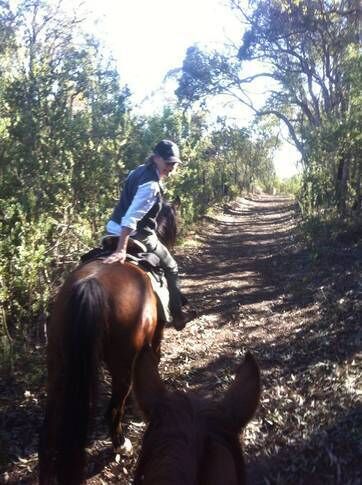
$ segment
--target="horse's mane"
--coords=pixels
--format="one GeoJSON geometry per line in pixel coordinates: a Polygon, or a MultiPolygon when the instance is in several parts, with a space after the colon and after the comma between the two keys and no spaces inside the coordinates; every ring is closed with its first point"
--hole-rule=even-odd
{"type": "Polygon", "coordinates": [[[172,247],[175,245],[177,233],[177,220],[176,211],[173,205],[164,200],[163,199],[162,208],[157,218],[157,232],[158,236],[162,243],[168,247],[172,247]]]}

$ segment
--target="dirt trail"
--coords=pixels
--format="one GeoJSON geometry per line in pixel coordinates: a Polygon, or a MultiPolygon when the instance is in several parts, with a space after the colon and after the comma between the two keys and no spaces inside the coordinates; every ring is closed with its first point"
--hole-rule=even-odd
{"type": "MultiPolygon", "coordinates": [[[[167,335],[164,343],[165,359],[169,348],[173,349],[176,343],[179,351],[187,353],[189,360],[196,360],[198,366],[210,361],[210,356],[221,354],[221,358],[236,352],[236,358],[246,347],[252,351],[256,340],[265,339],[274,339],[280,330],[278,325],[273,325],[270,319],[272,306],[283,293],[283,286],[270,282],[267,274],[272,258],[279,254],[283,246],[291,236],[294,211],[290,200],[281,198],[275,199],[261,197],[257,200],[240,199],[233,203],[222,213],[209,218],[199,235],[190,241],[180,256],[188,270],[183,279],[183,286],[193,305],[202,315],[182,332],[167,335]],[[205,347],[205,338],[207,338],[207,351],[205,347]]],[[[190,364],[190,371],[195,367],[190,364]]]]}
{"type": "MultiPolygon", "coordinates": [[[[221,211],[205,218],[199,232],[191,236],[177,252],[184,290],[199,316],[180,333],[170,328],[165,331],[161,364],[161,375],[169,387],[191,389],[202,395],[217,398],[230,384],[234,371],[246,350],[253,352],[261,367],[263,386],[261,405],[253,421],[248,425],[244,438],[249,482],[255,484],[361,484],[358,451],[361,419],[357,389],[361,307],[362,286],[360,281],[361,259],[361,246],[337,247],[324,251],[320,261],[295,240],[295,213],[293,203],[289,198],[257,196],[252,198],[241,198],[229,204],[221,211]]],[[[127,414],[128,435],[135,446],[135,454],[130,457],[117,456],[115,461],[104,425],[100,421],[97,426],[96,440],[90,451],[88,484],[111,483],[130,484],[138,446],[144,427],[140,417],[131,410],[127,414]]],[[[30,476],[20,472],[16,463],[8,476],[13,483],[31,483],[36,473],[34,460],[29,460],[28,469],[30,476]]]]}
{"type": "Polygon", "coordinates": [[[256,343],[273,341],[281,330],[277,319],[271,319],[272,313],[271,307],[283,292],[283,288],[271,283],[265,271],[271,259],[280,252],[281,247],[290,236],[294,213],[291,201],[287,199],[272,199],[263,197],[258,200],[240,199],[228,206],[224,212],[208,218],[205,222],[200,233],[190,240],[178,257],[186,271],[182,281],[192,305],[202,315],[181,332],[167,331],[163,347],[165,371],[166,377],[173,368],[173,359],[181,371],[177,379],[185,379],[191,385],[214,389],[220,380],[219,372],[230,373],[240,360],[242,354],[246,349],[254,351],[256,343]]]}
{"type": "Polygon", "coordinates": [[[199,233],[190,238],[178,255],[184,273],[183,284],[191,302],[201,315],[182,332],[168,330],[165,335],[161,373],[170,386],[190,388],[205,396],[217,397],[227,386],[246,349],[253,352],[261,366],[263,383],[262,401],[258,413],[245,432],[245,441],[250,483],[310,484],[339,483],[360,483],[357,446],[361,419],[358,397],[358,360],[361,313],[361,249],[333,246],[329,253],[327,247],[319,260],[295,240],[295,206],[289,198],[260,196],[251,198],[240,198],[213,216],[206,218],[199,233]]]}
{"type": "MultiPolygon", "coordinates": [[[[245,351],[253,351],[263,370],[263,382],[267,373],[272,373],[277,363],[274,353],[267,350],[284,330],[280,326],[279,316],[273,313],[273,307],[283,296],[283,282],[271,282],[269,275],[273,260],[290,241],[294,223],[294,208],[291,199],[260,196],[252,199],[241,198],[231,203],[224,209],[204,219],[199,232],[190,235],[182,248],[178,248],[177,254],[183,288],[192,306],[200,315],[182,331],[178,332],[170,328],[166,330],[162,346],[161,375],[169,387],[191,389],[203,396],[216,399],[230,383],[235,369],[240,362],[245,351]]],[[[261,422],[252,421],[245,438],[248,444],[259,440],[258,433],[261,422]]],[[[132,442],[137,442],[144,427],[131,419],[128,431],[132,442]]],[[[125,472],[129,473],[130,464],[126,458],[121,458],[125,472]]],[[[112,473],[117,473],[115,466],[108,476],[109,482],[112,473]]],[[[128,483],[127,476],[123,476],[122,484],[128,483]]]]}

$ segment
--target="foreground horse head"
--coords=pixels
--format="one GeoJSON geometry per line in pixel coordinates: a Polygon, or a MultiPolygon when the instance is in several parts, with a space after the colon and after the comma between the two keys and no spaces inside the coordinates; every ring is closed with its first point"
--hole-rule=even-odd
{"type": "MultiPolygon", "coordinates": [[[[149,279],[143,270],[131,264],[104,264],[99,259],[80,266],[67,279],[58,294],[53,307],[48,329],[47,365],[48,371],[46,412],[39,445],[39,477],[41,485],[55,483],[67,485],[78,484],[83,480],[83,470],[85,463],[85,447],[87,442],[90,421],[96,404],[99,364],[104,361],[110,372],[112,380],[112,395],[107,414],[113,446],[117,449],[124,443],[121,422],[127,397],[130,391],[132,365],[135,356],[146,342],[159,355],[164,322],[158,318],[156,298],[149,279]]],[[[166,204],[159,217],[161,235],[166,244],[174,243],[176,232],[174,208],[166,204]]]]}
{"type": "Polygon", "coordinates": [[[224,395],[221,401],[217,404],[199,400],[186,393],[168,391],[162,382],[158,373],[157,360],[151,349],[147,348],[142,350],[135,362],[133,386],[135,396],[145,417],[150,422],[144,437],[134,481],[134,485],[241,485],[245,483],[245,468],[239,434],[252,417],[258,405],[260,393],[260,378],[258,364],[249,352],[239,368],[234,382],[224,395]]]}

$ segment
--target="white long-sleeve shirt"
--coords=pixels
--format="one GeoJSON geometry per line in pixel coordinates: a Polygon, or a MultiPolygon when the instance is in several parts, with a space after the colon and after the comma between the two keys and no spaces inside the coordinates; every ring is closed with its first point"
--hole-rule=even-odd
{"type": "Polygon", "coordinates": [[[160,191],[160,187],[159,182],[153,181],[149,181],[139,186],[135,195],[126,213],[123,217],[120,224],[119,224],[112,220],[108,221],[106,228],[108,233],[119,236],[122,227],[127,227],[133,230],[132,235],[136,232],[137,224],[148,212],[156,202],[160,191]]]}

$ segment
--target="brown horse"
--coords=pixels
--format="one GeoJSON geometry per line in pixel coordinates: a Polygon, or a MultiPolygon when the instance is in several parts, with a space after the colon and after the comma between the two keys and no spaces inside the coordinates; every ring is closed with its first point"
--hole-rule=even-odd
{"type": "Polygon", "coordinates": [[[245,483],[245,468],[239,434],[252,417],[258,405],[260,394],[260,378],[258,366],[251,354],[247,354],[237,373],[236,379],[224,396],[221,402],[217,405],[197,399],[183,392],[170,392],[164,386],[158,373],[158,361],[151,348],[144,348],[137,358],[134,367],[133,387],[135,396],[149,424],[144,436],[133,485],[241,485],[245,483]]]}
{"type": "MultiPolygon", "coordinates": [[[[82,265],[71,274],[60,289],[55,302],[48,328],[47,366],[48,372],[46,412],[39,447],[39,476],[41,484],[59,483],[69,485],[82,482],[85,462],[85,449],[90,421],[95,406],[99,364],[104,361],[112,377],[112,394],[107,413],[113,445],[117,449],[124,443],[121,422],[127,397],[130,391],[132,363],[137,352],[148,342],[159,356],[164,323],[157,316],[157,302],[149,278],[143,270],[133,264],[104,264],[100,259],[82,265]]],[[[175,212],[173,206],[165,204],[158,218],[162,240],[169,245],[174,244],[176,235],[175,212]]]]}

